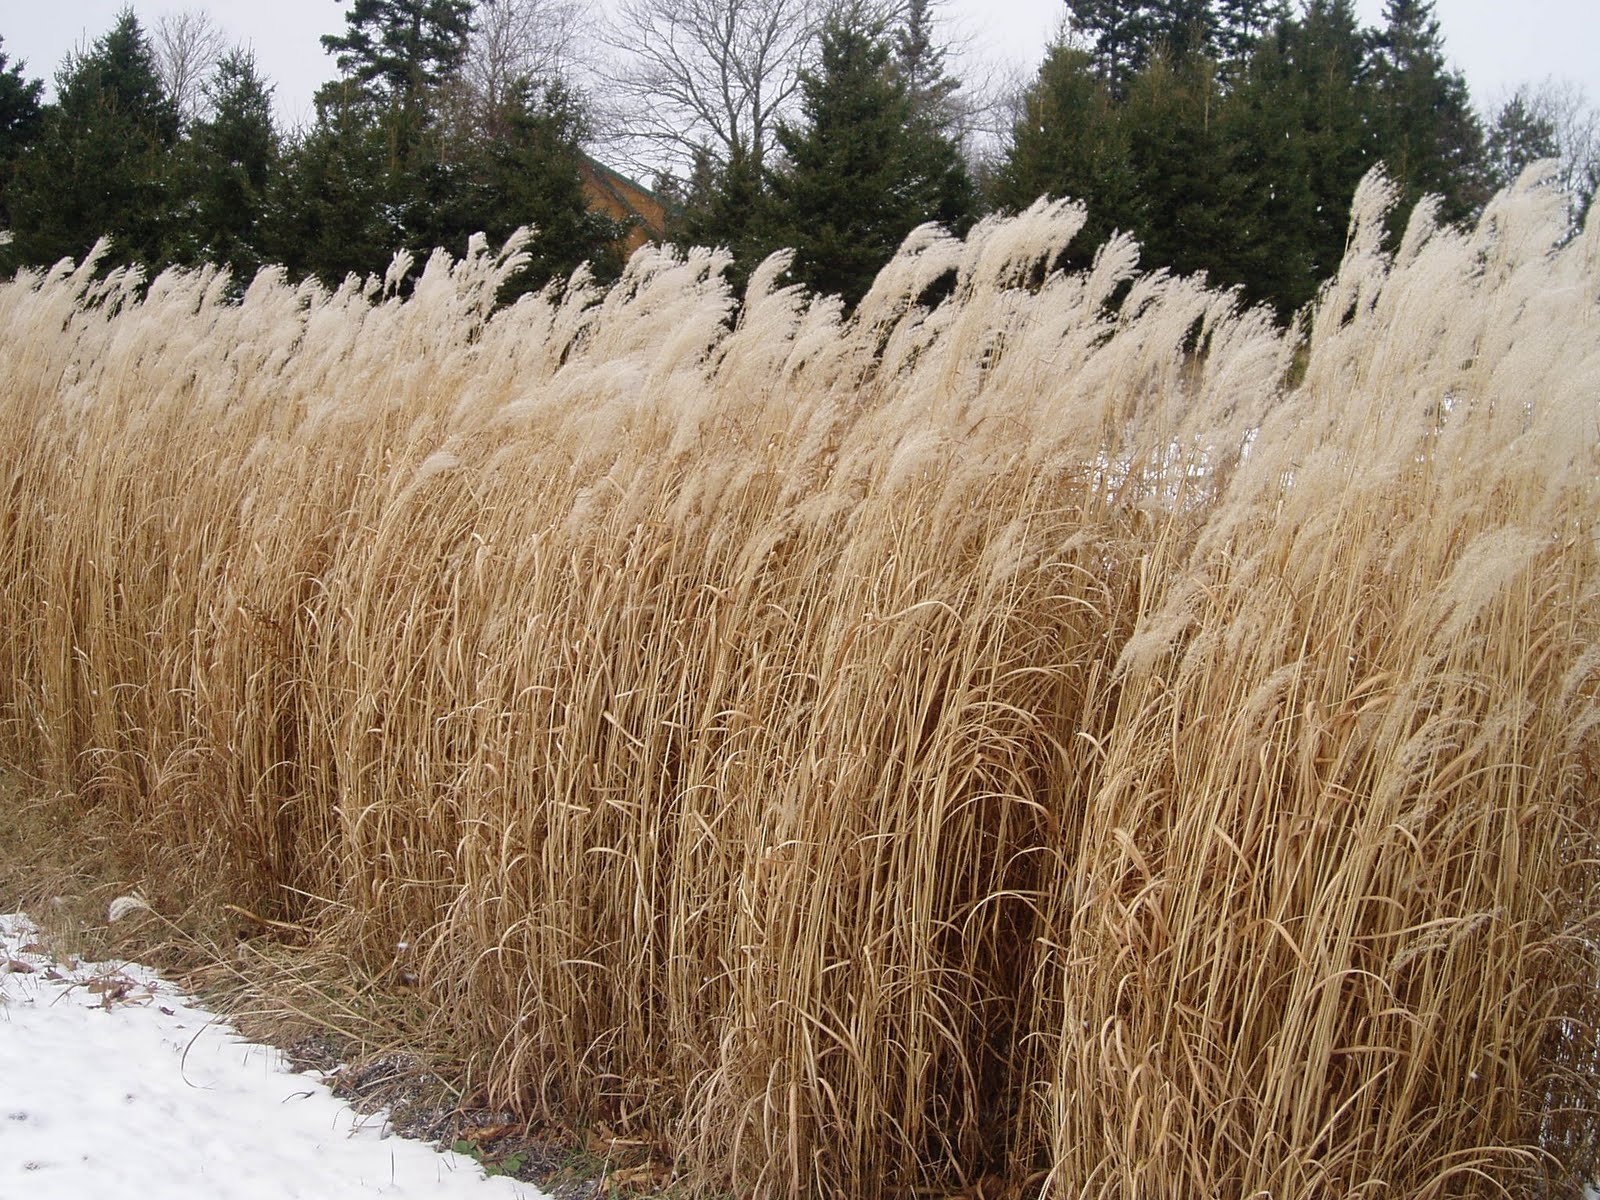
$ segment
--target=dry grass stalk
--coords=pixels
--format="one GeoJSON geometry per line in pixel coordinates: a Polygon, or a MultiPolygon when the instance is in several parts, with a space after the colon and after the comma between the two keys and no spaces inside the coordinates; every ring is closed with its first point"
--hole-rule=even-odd
{"type": "Polygon", "coordinates": [[[439,1033],[478,1065],[493,1102],[603,1119],[680,1145],[688,1175],[754,1196],[950,1193],[996,1179],[1050,1196],[1493,1196],[1593,1168],[1600,674],[1599,225],[1558,246],[1560,198],[1532,175],[1462,234],[1419,214],[1392,260],[1377,241],[1391,192],[1375,179],[1358,196],[1349,257],[1311,319],[1304,382],[1284,385],[1297,340],[1194,281],[1136,273],[1137,248],[1114,241],[1084,275],[1033,274],[1083,223],[1079,209],[1046,204],[957,241],[919,230],[852,319],[757,272],[737,321],[717,255],[645,249],[606,293],[581,276],[491,315],[490,298],[520,249],[432,260],[407,301],[377,280],[328,292],[265,272],[234,307],[214,274],[166,273],[138,300],[134,279],[70,264],[0,286],[8,504],[0,531],[0,695],[5,757],[230,871],[227,898],[273,919],[309,924],[375,967],[407,941],[439,1033]],[[951,297],[929,312],[918,297],[953,272],[951,297]]]}

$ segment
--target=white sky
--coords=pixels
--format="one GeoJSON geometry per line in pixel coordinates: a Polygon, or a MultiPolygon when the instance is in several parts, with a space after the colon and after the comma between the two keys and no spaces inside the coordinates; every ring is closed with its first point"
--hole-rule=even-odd
{"type": "MultiPolygon", "coordinates": [[[[1497,101],[1519,82],[1537,82],[1549,76],[1582,84],[1592,103],[1600,103],[1600,0],[1524,0],[1512,6],[1503,0],[1437,0],[1436,7],[1452,62],[1465,73],[1480,106],[1497,101]]],[[[291,124],[311,117],[311,93],[334,71],[317,38],[343,29],[343,0],[133,0],[132,7],[148,25],[162,14],[203,7],[234,39],[253,45],[262,71],[276,83],[280,115],[291,124]]],[[[127,0],[0,0],[0,37],[10,61],[25,59],[29,75],[49,80],[65,53],[105,32],[127,0]]],[[[1061,0],[944,0],[944,20],[989,58],[1006,61],[1031,74],[1065,9],[1061,0]]],[[[1375,25],[1382,11],[1382,0],[1356,0],[1362,21],[1375,25]]]]}

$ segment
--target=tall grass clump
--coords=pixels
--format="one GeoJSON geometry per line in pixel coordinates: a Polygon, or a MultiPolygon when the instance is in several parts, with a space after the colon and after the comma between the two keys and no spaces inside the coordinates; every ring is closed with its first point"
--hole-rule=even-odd
{"type": "Polygon", "coordinates": [[[233,902],[304,925],[376,968],[410,945],[425,1002],[493,1102],[630,1131],[670,1148],[689,1182],[752,1196],[1344,1197],[1563,1194],[1595,1167],[1600,956],[1600,218],[1572,239],[1548,177],[1533,172],[1462,232],[1421,208],[1392,252],[1380,241],[1393,192],[1374,176],[1357,197],[1347,258],[1302,329],[1287,331],[1199,281],[1139,271],[1136,246],[1114,239],[1081,274],[1047,269],[1085,220],[1078,206],[1044,202],[956,241],[928,227],[913,234],[854,314],[781,285],[782,256],[763,265],[736,306],[718,253],[645,248],[606,291],[581,274],[496,311],[522,243],[430,259],[408,298],[396,294],[410,264],[332,292],[264,271],[236,304],[216,272],[99,273],[95,258],[0,284],[0,454],[9,496],[0,530],[0,747],[8,760],[204,863],[233,902]]]}

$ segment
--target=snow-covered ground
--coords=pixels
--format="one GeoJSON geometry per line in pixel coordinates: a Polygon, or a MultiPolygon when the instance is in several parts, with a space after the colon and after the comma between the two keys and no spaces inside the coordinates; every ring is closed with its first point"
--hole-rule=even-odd
{"type": "Polygon", "coordinates": [[[486,1178],[476,1161],[398,1137],[385,1137],[381,1117],[361,1116],[330,1094],[317,1075],[290,1072],[276,1049],[244,1042],[236,1032],[147,968],[132,964],[57,962],[36,943],[37,931],[25,915],[0,915],[0,1200],[51,1200],[104,1195],[160,1197],[164,1200],[342,1200],[347,1197],[426,1197],[430,1200],[534,1200],[544,1193],[504,1177],[486,1178]]]}

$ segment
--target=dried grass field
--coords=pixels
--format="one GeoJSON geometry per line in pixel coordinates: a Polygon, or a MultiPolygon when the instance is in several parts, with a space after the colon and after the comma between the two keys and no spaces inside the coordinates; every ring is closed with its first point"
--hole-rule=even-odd
{"type": "Polygon", "coordinates": [[[1390,253],[1380,241],[1391,192],[1375,177],[1357,195],[1348,257],[1303,329],[1287,331],[1195,281],[1139,271],[1135,246],[1115,240],[1083,275],[1044,269],[1084,220],[1070,203],[984,223],[963,243],[920,230],[849,319],[758,272],[737,310],[716,254],[645,249],[607,292],[579,278],[497,311],[491,302],[517,251],[434,257],[404,300],[380,280],[327,292],[266,271],[235,304],[213,273],[97,277],[90,263],[0,283],[0,754],[73,800],[120,813],[142,842],[183,848],[200,886],[380,965],[404,950],[434,1027],[467,1055],[493,1104],[603,1120],[673,1147],[686,1188],[745,1197],[1345,1198],[1568,1195],[1595,1164],[1600,1074],[1600,217],[1563,242],[1564,198],[1531,176],[1465,231],[1437,227],[1425,207],[1390,253]]]}

